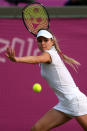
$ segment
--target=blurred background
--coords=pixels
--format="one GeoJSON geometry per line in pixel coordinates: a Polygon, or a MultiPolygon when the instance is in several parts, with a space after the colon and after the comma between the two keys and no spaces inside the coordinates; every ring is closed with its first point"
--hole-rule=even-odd
{"type": "MultiPolygon", "coordinates": [[[[8,60],[5,56],[5,53],[8,46],[11,46],[15,50],[16,56],[23,57],[21,56],[39,55],[40,53],[37,47],[37,43],[35,37],[27,31],[23,23],[22,18],[21,12],[24,6],[29,3],[34,2],[39,2],[43,4],[47,8],[50,18],[50,29],[55,35],[59,43],[61,49],[66,55],[71,57],[75,59],[81,63],[77,73],[73,71],[73,69],[66,65],[73,77],[77,85],[83,93],[87,94],[87,59],[86,61],[87,53],[87,0],[0,0],[0,131],[30,131],[31,126],[38,120],[49,110],[58,103],[57,99],[54,93],[45,80],[41,77],[40,72],[40,67],[37,65],[13,63],[8,60]],[[33,92],[32,87],[34,83],[40,83],[43,89],[42,89],[41,93],[37,93],[33,92]]],[[[76,121],[77,120],[73,119],[71,121],[59,127],[52,130],[53,131],[65,131],[63,130],[72,131],[83,131],[83,130],[76,121]]]]}
{"type": "Polygon", "coordinates": [[[49,1],[43,0],[0,0],[0,5],[3,6],[23,6],[27,3],[30,3],[35,1],[36,2],[40,2],[44,4],[44,5],[51,6],[63,6],[66,5],[64,6],[71,5],[81,5],[79,6],[85,5],[83,6],[87,5],[87,0],[47,0],[49,1]]]}

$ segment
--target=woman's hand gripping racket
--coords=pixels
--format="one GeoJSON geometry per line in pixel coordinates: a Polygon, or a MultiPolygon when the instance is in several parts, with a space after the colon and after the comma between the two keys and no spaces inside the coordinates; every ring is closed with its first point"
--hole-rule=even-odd
{"type": "Polygon", "coordinates": [[[32,3],[24,7],[22,13],[22,18],[25,26],[28,30],[30,32],[35,36],[37,35],[37,32],[41,29],[48,29],[49,27],[49,21],[50,21],[48,13],[45,7],[39,3],[33,2],[35,3],[32,3]]]}

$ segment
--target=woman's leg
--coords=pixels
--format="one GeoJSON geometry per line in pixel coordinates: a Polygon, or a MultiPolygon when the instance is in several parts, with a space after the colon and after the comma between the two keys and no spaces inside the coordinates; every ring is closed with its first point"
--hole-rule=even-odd
{"type": "Polygon", "coordinates": [[[85,131],[87,131],[87,113],[86,115],[78,116],[75,117],[76,119],[84,130],[85,131]]]}
{"type": "Polygon", "coordinates": [[[52,109],[44,115],[32,128],[31,131],[49,131],[51,129],[63,124],[68,121],[72,119],[73,118],[68,117],[67,115],[62,112],[58,111],[54,109],[52,109]]]}

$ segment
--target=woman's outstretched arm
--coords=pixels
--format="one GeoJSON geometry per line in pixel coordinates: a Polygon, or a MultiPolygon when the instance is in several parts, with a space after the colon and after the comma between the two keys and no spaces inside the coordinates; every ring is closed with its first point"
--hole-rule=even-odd
{"type": "Polygon", "coordinates": [[[26,63],[33,64],[44,63],[48,63],[46,62],[50,63],[51,61],[50,55],[46,52],[42,53],[42,55],[38,56],[30,56],[20,57],[16,57],[15,55],[15,51],[12,50],[12,48],[7,48],[6,56],[9,57],[7,58],[14,62],[26,63]]]}

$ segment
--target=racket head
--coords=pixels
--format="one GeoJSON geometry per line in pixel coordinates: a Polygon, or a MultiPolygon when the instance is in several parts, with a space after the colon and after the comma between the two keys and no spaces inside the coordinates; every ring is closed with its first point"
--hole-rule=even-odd
{"type": "Polygon", "coordinates": [[[32,2],[32,3],[25,6],[22,11],[22,17],[24,24],[28,31],[34,35],[35,36],[37,36],[38,31],[42,29],[48,29],[49,28],[49,24],[50,20],[48,13],[45,7],[41,4],[37,2],[32,2]]]}

